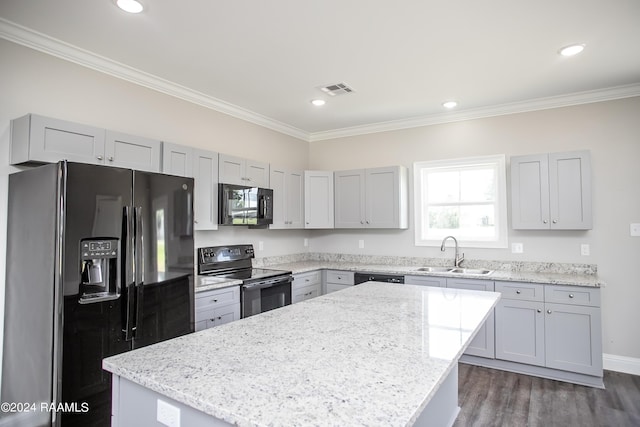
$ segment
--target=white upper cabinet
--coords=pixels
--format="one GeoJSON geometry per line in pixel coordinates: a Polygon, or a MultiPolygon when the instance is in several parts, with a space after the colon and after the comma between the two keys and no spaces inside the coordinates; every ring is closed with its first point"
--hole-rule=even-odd
{"type": "Polygon", "coordinates": [[[261,162],[223,154],[219,154],[219,182],[223,183],[240,185],[256,187],[269,188],[269,163],[261,162]]]}
{"type": "Polygon", "coordinates": [[[304,228],[311,229],[319,229],[333,228],[334,224],[334,174],[330,171],[304,171],[304,228]]]}
{"type": "Polygon", "coordinates": [[[219,157],[218,153],[204,150],[194,149],[193,154],[194,196],[194,213],[195,219],[194,230],[214,230],[218,229],[218,179],[219,173],[218,169],[219,161],[219,157]]]}
{"type": "Polygon", "coordinates": [[[512,229],[543,229],[576,230],[592,228],[591,194],[591,171],[589,151],[570,152],[511,157],[512,229]]]}
{"type": "Polygon", "coordinates": [[[81,124],[30,114],[14,120],[11,125],[11,164],[34,162],[54,163],[65,159],[70,161],[77,162],[130,168],[143,171],[160,172],[161,149],[162,143],[156,140],[114,132],[81,124]]]}
{"type": "Polygon", "coordinates": [[[163,142],[162,149],[162,173],[176,175],[186,177],[193,177],[193,148],[166,142],[163,142]]]}
{"type": "Polygon", "coordinates": [[[272,166],[270,172],[270,184],[273,191],[273,199],[274,203],[273,212],[273,223],[268,227],[272,229],[295,228],[304,228],[304,223],[303,219],[304,213],[303,207],[304,189],[303,171],[293,171],[272,166]]]}
{"type": "Polygon", "coordinates": [[[407,168],[400,166],[376,168],[335,172],[335,228],[394,228],[407,229],[408,223],[407,168]]]}
{"type": "Polygon", "coordinates": [[[105,164],[113,166],[135,169],[136,170],[154,172],[160,172],[161,168],[160,162],[162,145],[161,141],[151,139],[107,130],[105,140],[105,164]]]}
{"type": "Polygon", "coordinates": [[[218,153],[170,143],[163,142],[163,173],[194,178],[194,230],[218,230],[218,153]]]}
{"type": "Polygon", "coordinates": [[[105,130],[89,126],[41,116],[33,114],[29,114],[11,121],[11,164],[17,164],[29,162],[37,162],[54,163],[66,159],[70,161],[94,164],[104,164],[105,146],[105,130]]]}

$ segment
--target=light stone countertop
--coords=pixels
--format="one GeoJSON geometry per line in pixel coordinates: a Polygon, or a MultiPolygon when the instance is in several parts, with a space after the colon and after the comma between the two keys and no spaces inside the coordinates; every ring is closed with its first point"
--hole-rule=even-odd
{"type": "Polygon", "coordinates": [[[483,275],[427,272],[418,271],[419,265],[411,266],[379,264],[372,264],[336,261],[299,261],[287,263],[269,265],[265,268],[289,270],[296,274],[321,269],[327,269],[360,272],[366,272],[424,276],[431,276],[465,278],[480,279],[498,281],[509,281],[560,285],[594,287],[600,287],[605,285],[595,274],[557,273],[499,270],[495,270],[489,275],[483,275]]]}
{"type": "Polygon", "coordinates": [[[498,293],[369,282],[364,284],[202,331],[105,359],[102,367],[112,373],[237,426],[411,426],[427,404],[499,299],[498,293]]]}
{"type": "Polygon", "coordinates": [[[214,276],[201,275],[197,275],[195,285],[195,292],[197,293],[216,289],[220,289],[228,287],[243,284],[242,280],[234,279],[222,278],[214,276]]]}

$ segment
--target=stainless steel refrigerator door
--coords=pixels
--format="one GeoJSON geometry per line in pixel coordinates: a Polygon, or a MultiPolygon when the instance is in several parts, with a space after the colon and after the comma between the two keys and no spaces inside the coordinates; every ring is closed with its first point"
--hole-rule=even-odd
{"type": "MultiPolygon", "coordinates": [[[[54,335],[54,329],[59,326],[55,301],[56,295],[56,285],[60,285],[59,253],[57,249],[60,207],[58,165],[47,166],[10,175],[8,193],[7,232],[4,343],[1,402],[50,402],[59,397],[51,393],[55,390],[54,335]]],[[[38,410],[18,413],[1,413],[0,424],[37,426],[51,424],[51,413],[47,411],[42,412],[38,410]]]]}
{"type": "Polygon", "coordinates": [[[136,219],[136,241],[137,321],[133,348],[140,347],[192,332],[194,319],[193,309],[194,263],[193,216],[193,179],[167,175],[134,171],[134,207],[136,219]]]}

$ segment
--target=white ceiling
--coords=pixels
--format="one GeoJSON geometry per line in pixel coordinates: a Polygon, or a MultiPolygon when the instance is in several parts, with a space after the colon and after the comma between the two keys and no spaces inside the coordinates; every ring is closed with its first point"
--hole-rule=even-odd
{"type": "Polygon", "coordinates": [[[308,140],[516,111],[640,95],[640,0],[549,0],[527,1],[499,0],[406,0],[393,2],[378,0],[141,0],[147,9],[139,15],[128,15],[117,8],[112,0],[0,0],[0,36],[208,106],[308,140]],[[316,88],[341,81],[349,84],[356,93],[330,98],[316,88]],[[575,43],[586,43],[585,52],[571,59],[557,55],[558,48],[575,43]],[[452,98],[460,103],[455,111],[445,112],[441,104],[452,98]],[[326,98],[328,104],[319,108],[309,104],[313,98],[326,98]]]}

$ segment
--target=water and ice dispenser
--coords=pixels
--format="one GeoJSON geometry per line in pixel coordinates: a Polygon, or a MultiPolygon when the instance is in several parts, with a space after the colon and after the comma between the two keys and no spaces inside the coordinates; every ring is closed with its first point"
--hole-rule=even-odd
{"type": "Polygon", "coordinates": [[[79,303],[84,304],[104,301],[118,298],[120,293],[119,262],[119,240],[115,238],[88,238],[80,240],[80,256],[81,278],[79,303]]]}

